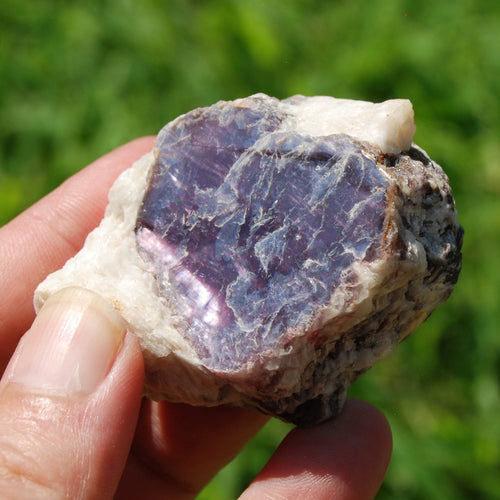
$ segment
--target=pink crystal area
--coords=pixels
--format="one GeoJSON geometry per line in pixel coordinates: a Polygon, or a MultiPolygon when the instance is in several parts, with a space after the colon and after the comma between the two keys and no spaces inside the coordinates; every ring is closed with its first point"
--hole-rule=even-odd
{"type": "Polygon", "coordinates": [[[138,216],[136,231],[139,251],[157,280],[160,289],[184,320],[186,337],[206,366],[213,371],[226,372],[238,370],[243,364],[283,347],[288,336],[311,329],[329,303],[332,292],[344,280],[349,279],[349,270],[353,263],[374,258],[381,244],[387,204],[387,182],[378,170],[375,159],[365,153],[350,138],[340,135],[315,138],[276,131],[282,118],[272,103],[254,98],[253,106],[243,107],[226,104],[192,112],[162,130],[157,143],[158,158],[138,216]]]}

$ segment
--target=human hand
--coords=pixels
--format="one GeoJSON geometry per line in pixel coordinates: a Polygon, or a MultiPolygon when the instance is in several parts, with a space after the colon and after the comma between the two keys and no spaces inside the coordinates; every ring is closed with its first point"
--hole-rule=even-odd
{"type": "MultiPolygon", "coordinates": [[[[20,499],[54,499],[161,498],[184,499],[193,498],[219,469],[230,461],[267,420],[265,416],[249,410],[228,407],[196,408],[181,404],[157,403],[141,398],[144,373],[143,362],[137,339],[127,331],[123,320],[103,299],[82,289],[72,289],[61,292],[50,299],[35,320],[32,303],[35,286],[49,273],[57,269],[81,247],[86,236],[101,220],[107,200],[107,192],[118,174],[153,147],[154,137],[134,141],[97,160],[0,230],[0,367],[4,375],[0,383],[0,497],[20,499]]],[[[289,434],[262,471],[241,497],[246,500],[267,498],[356,499],[373,498],[383,479],[391,453],[391,436],[386,420],[376,409],[363,402],[351,400],[337,419],[309,429],[295,429],[289,434]]]]}

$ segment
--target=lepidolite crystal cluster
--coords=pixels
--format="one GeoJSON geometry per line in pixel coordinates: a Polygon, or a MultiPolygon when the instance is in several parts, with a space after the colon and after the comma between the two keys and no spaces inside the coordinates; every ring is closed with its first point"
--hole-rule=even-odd
{"type": "Polygon", "coordinates": [[[205,405],[228,403],[250,406],[292,422],[309,426],[339,413],[348,385],[411,333],[450,295],[460,270],[462,235],[446,175],[411,140],[414,131],[412,106],[406,101],[389,101],[380,105],[322,98],[295,97],[282,102],[262,94],[193,111],[168,124],[158,135],[155,151],[118,180],[111,193],[107,216],[79,255],[38,288],[36,304],[62,286],[77,285],[93,289],[113,302],[142,340],[148,372],[147,392],[156,398],[205,405]]]}

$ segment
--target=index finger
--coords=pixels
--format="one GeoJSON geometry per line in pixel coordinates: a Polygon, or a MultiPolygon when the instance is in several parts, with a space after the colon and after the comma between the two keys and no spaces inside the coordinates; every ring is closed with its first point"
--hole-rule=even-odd
{"type": "Polygon", "coordinates": [[[153,148],[155,137],[145,137],[126,144],[99,159],[73,176],[48,195],[0,229],[0,307],[0,369],[2,373],[22,334],[29,328],[35,316],[32,301],[35,288],[47,275],[60,267],[81,248],[88,233],[98,225],[103,216],[109,189],[120,173],[153,148]]]}

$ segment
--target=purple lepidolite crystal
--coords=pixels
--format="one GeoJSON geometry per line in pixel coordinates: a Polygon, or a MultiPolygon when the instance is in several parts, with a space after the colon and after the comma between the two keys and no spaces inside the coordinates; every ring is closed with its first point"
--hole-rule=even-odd
{"type": "MultiPolygon", "coordinates": [[[[182,318],[184,335],[205,368],[229,379],[246,367],[259,366],[279,352],[296,351],[299,358],[304,355],[302,336],[318,351],[324,351],[319,358],[303,364],[304,373],[317,363],[308,376],[315,378],[332,355],[328,350],[328,336],[335,337],[335,330],[326,335],[336,291],[355,287],[373,262],[381,258],[411,259],[399,236],[389,234],[396,218],[402,215],[394,210],[395,179],[381,167],[379,151],[346,135],[310,136],[304,133],[281,130],[280,124],[288,118],[276,105],[278,101],[256,96],[237,104],[224,103],[189,113],[163,130],[158,137],[156,159],[147,191],[138,215],[136,230],[138,250],[157,280],[161,291],[182,318]]],[[[414,149],[404,158],[389,155],[381,161],[394,170],[399,169],[413,157],[429,162],[414,149]]],[[[448,262],[459,262],[459,230],[453,228],[449,236],[448,262]]],[[[316,405],[315,396],[312,403],[305,398],[305,411],[294,410],[292,420],[302,423],[311,419],[309,407],[316,405]]],[[[448,283],[455,283],[458,272],[458,264],[448,268],[448,283]]],[[[368,327],[353,337],[357,343],[367,342],[368,327]]],[[[318,388],[311,387],[312,394],[317,391],[322,404],[332,405],[318,388]]],[[[261,406],[275,412],[279,401],[267,401],[261,406]]],[[[318,378],[317,385],[329,385],[328,379],[318,378]]],[[[429,187],[429,197],[436,196],[435,190],[429,187]]],[[[401,219],[403,226],[412,222],[401,219]]]]}
{"type": "Polygon", "coordinates": [[[38,309],[47,297],[65,286],[83,286],[109,299],[140,339],[146,367],[145,393],[153,398],[209,406],[227,403],[255,408],[288,421],[308,426],[336,415],[341,409],[348,385],[414,331],[450,294],[460,273],[462,236],[448,180],[442,169],[411,141],[415,129],[410,101],[394,100],[379,104],[322,97],[294,97],[281,101],[262,94],[191,111],[162,128],[154,150],[121,175],[111,190],[105,218],[87,240],[81,252],[39,286],[34,300],[38,309]]]}
{"type": "Polygon", "coordinates": [[[187,325],[185,334],[205,366],[217,372],[233,371],[250,360],[279,347],[290,332],[305,331],[318,324],[322,313],[328,306],[332,293],[345,278],[354,260],[372,260],[383,244],[383,230],[387,205],[387,182],[374,161],[349,138],[343,135],[315,138],[275,131],[280,118],[257,100],[252,107],[225,106],[223,110],[211,108],[189,115],[177,126],[165,129],[158,141],[158,157],[146,196],[138,216],[137,239],[141,254],[147,259],[165,294],[175,302],[187,325]]]}

